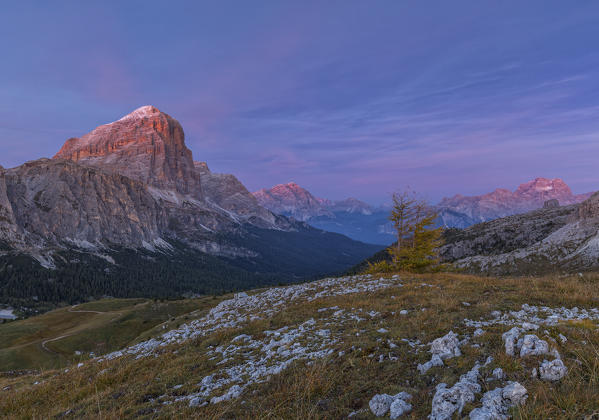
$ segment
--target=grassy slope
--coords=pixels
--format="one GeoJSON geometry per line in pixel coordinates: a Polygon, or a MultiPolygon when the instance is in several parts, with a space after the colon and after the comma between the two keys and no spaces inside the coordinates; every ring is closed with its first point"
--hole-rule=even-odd
{"type": "Polygon", "coordinates": [[[191,318],[189,314],[179,320],[178,316],[207,308],[218,302],[221,298],[206,297],[200,299],[156,302],[148,299],[107,299],[55,310],[39,316],[0,325],[0,371],[30,369],[44,369],[64,367],[88,358],[90,352],[101,354],[119,349],[158,332],[157,326],[168,328],[172,324],[178,324],[191,318]],[[83,354],[76,355],[75,350],[83,354]]]}
{"type": "MultiPolygon", "coordinates": [[[[411,419],[423,419],[430,413],[432,395],[438,382],[452,384],[477,361],[492,355],[496,361],[483,371],[485,377],[494,367],[502,367],[510,380],[517,380],[529,390],[529,401],[514,417],[520,419],[559,418],[581,418],[599,409],[599,334],[594,323],[566,323],[547,329],[554,338],[560,333],[568,336],[568,343],[556,345],[569,369],[568,375],[557,384],[530,379],[530,370],[539,363],[539,358],[511,358],[505,355],[501,343],[501,333],[510,328],[503,326],[487,327],[484,335],[472,340],[481,344],[481,348],[463,347],[464,356],[446,360],[446,367],[433,368],[425,376],[417,374],[415,366],[431,358],[425,350],[416,354],[401,338],[418,339],[425,343],[446,334],[451,328],[461,334],[473,332],[462,324],[463,318],[487,317],[492,310],[519,310],[522,304],[591,308],[599,306],[598,278],[527,278],[499,279],[447,274],[429,276],[403,275],[404,286],[368,293],[325,298],[293,305],[279,312],[271,319],[255,321],[240,329],[220,331],[200,339],[176,346],[156,357],[138,359],[126,358],[100,363],[90,363],[66,373],[48,371],[38,375],[0,378],[0,390],[7,386],[12,389],[0,392],[0,417],[49,417],[68,412],[67,418],[218,418],[341,418],[356,410],[367,408],[369,399],[376,393],[406,391],[413,394],[411,419]],[[341,328],[344,340],[335,345],[335,350],[347,351],[344,357],[333,357],[309,365],[300,361],[265,383],[251,386],[240,399],[201,408],[189,408],[185,402],[165,405],[151,401],[159,395],[183,395],[193,392],[201,378],[218,368],[206,356],[207,346],[222,344],[243,332],[259,338],[264,330],[297,325],[310,318],[320,322],[326,314],[317,312],[318,308],[333,306],[380,311],[382,316],[341,328]],[[378,329],[383,326],[390,331],[384,335],[400,345],[394,350],[400,360],[380,362],[370,356],[380,346],[378,329]],[[397,312],[407,308],[411,313],[403,316],[397,312]],[[423,281],[437,287],[421,287],[423,281]],[[360,347],[360,351],[349,351],[352,346],[360,347]],[[173,390],[178,383],[182,388],[173,390]]],[[[493,389],[499,383],[488,383],[482,390],[493,389]]],[[[356,418],[373,418],[368,411],[356,418]]]]}

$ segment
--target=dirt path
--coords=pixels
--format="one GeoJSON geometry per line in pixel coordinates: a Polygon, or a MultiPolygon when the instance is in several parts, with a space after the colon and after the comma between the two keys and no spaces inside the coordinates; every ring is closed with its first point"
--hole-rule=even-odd
{"type": "Polygon", "coordinates": [[[50,342],[59,340],[70,336],[74,334],[67,334],[58,337],[46,340],[41,343],[41,347],[46,351],[52,354],[54,354],[58,355],[59,354],[50,349],[46,347],[46,344],[50,342]]]}
{"type": "MultiPolygon", "coordinates": [[[[108,313],[116,315],[111,321],[112,322],[124,314],[121,312],[105,312],[89,310],[73,310],[79,305],[72,305],[67,311],[71,313],[85,313],[104,314],[108,314],[108,313]]],[[[58,353],[48,348],[45,344],[55,341],[74,335],[78,331],[74,331],[74,332],[50,339],[42,341],[41,346],[44,350],[51,354],[59,355],[58,353]]]]}

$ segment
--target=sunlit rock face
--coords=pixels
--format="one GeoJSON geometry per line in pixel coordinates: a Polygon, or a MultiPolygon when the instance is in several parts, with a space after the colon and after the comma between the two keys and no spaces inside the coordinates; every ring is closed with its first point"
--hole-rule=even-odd
{"type": "Polygon", "coordinates": [[[67,159],[86,165],[99,167],[106,171],[118,173],[161,189],[174,190],[182,194],[191,195],[198,200],[203,198],[199,174],[194,168],[192,153],[185,145],[183,129],[177,120],[151,106],[143,106],[115,122],[100,126],[79,138],[69,138],[53,159],[67,159]]]}

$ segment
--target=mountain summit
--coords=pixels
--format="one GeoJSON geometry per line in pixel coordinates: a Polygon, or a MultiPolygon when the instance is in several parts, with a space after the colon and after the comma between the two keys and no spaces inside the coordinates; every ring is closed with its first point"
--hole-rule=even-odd
{"type": "Polygon", "coordinates": [[[182,194],[190,194],[198,199],[202,198],[200,179],[194,168],[192,153],[185,145],[184,132],[179,122],[165,113],[152,106],[143,106],[115,122],[100,126],[81,137],[68,139],[54,158],[71,160],[85,165],[99,167],[106,171],[117,173],[161,189],[174,190],[182,194]]]}

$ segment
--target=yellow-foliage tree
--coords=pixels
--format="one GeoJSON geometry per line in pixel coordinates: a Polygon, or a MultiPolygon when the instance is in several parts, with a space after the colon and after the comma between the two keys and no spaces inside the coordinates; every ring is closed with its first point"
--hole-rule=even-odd
{"type": "Polygon", "coordinates": [[[418,272],[426,271],[439,266],[439,260],[437,250],[442,244],[442,228],[433,228],[438,214],[424,201],[416,198],[413,192],[406,191],[393,194],[393,206],[389,218],[393,223],[397,236],[397,243],[388,249],[392,261],[381,261],[374,264],[369,264],[368,272],[384,272],[404,270],[418,272]]]}

